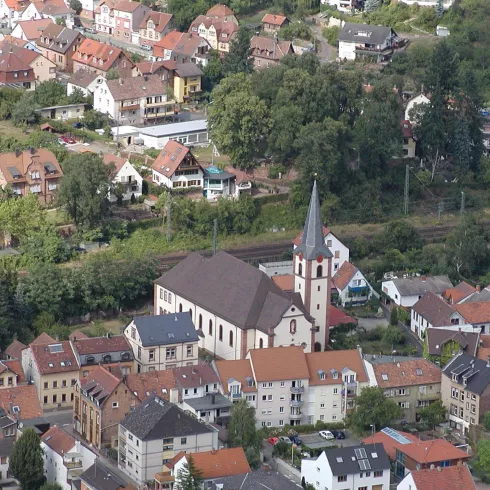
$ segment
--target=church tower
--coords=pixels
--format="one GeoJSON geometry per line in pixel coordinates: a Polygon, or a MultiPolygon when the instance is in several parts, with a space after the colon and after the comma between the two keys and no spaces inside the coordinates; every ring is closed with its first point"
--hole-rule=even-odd
{"type": "Polygon", "coordinates": [[[316,332],[312,332],[312,351],[324,350],[329,342],[329,308],[331,293],[331,266],[332,254],[324,242],[323,229],[320,213],[320,204],[318,196],[317,185],[315,180],[313,187],[307,216],[301,241],[294,251],[293,263],[294,271],[294,291],[300,294],[307,312],[315,319],[316,332]]]}

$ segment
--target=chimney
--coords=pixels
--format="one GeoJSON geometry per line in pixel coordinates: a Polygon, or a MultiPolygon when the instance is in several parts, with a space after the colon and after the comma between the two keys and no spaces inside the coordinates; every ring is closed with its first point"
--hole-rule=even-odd
{"type": "Polygon", "coordinates": [[[19,149],[15,149],[15,156],[18,158],[21,154],[22,153],[19,149]]]}
{"type": "Polygon", "coordinates": [[[441,472],[442,470],[440,466],[438,466],[437,469],[438,472],[441,472]]]}
{"type": "Polygon", "coordinates": [[[490,367],[490,356],[489,354],[487,361],[487,365],[485,366],[490,367]]]}
{"type": "Polygon", "coordinates": [[[34,155],[36,153],[36,149],[34,147],[30,147],[29,150],[32,155],[34,155]]]}
{"type": "Polygon", "coordinates": [[[216,394],[214,393],[212,393],[211,398],[211,403],[214,405],[216,402],[216,394]]]}
{"type": "Polygon", "coordinates": [[[477,292],[480,292],[481,290],[481,286],[480,285],[476,285],[476,287],[475,287],[477,292]]]}

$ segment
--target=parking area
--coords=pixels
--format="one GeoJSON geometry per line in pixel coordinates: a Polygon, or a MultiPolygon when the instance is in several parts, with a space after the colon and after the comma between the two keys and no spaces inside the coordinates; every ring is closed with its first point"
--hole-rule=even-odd
{"type": "Polygon", "coordinates": [[[353,437],[347,432],[345,432],[346,438],[341,440],[327,440],[323,438],[318,434],[300,434],[303,444],[304,444],[313,449],[316,449],[329,446],[338,446],[342,445],[344,447],[354,446],[360,444],[360,440],[353,437]]]}

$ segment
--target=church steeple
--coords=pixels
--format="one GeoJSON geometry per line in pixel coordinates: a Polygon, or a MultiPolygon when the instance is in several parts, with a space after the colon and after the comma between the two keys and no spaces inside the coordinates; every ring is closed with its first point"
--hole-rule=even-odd
{"type": "Polygon", "coordinates": [[[329,249],[325,244],[322,223],[320,215],[320,205],[317,188],[317,184],[315,179],[310,200],[308,212],[300,245],[293,252],[298,255],[301,254],[306,261],[314,260],[320,257],[325,258],[329,258],[333,256],[329,249]]]}

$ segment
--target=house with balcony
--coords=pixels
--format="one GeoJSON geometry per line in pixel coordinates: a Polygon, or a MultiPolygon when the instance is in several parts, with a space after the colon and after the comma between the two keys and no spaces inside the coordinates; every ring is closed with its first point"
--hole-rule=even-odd
{"type": "Polygon", "coordinates": [[[201,86],[203,73],[199,66],[198,66],[193,63],[177,63],[174,70],[174,95],[177,102],[185,102],[200,95],[202,89],[201,86]]]}
{"type": "MultiPolygon", "coordinates": [[[[257,409],[257,386],[249,359],[241,360],[229,360],[225,361],[221,360],[215,361],[213,363],[214,368],[219,377],[220,381],[219,388],[222,394],[226,396],[231,402],[235,403],[244,398],[253,408],[257,409]]],[[[256,417],[258,415],[256,410],[256,417]]]]}
{"type": "Polygon", "coordinates": [[[173,15],[171,14],[149,10],[139,25],[139,41],[141,46],[152,46],[161,39],[169,32],[173,29],[173,15]]]}
{"type": "Polygon", "coordinates": [[[420,410],[441,399],[441,369],[426,359],[398,358],[392,362],[374,363],[369,371],[373,377],[371,384],[383,388],[385,396],[389,398],[403,409],[403,415],[402,419],[408,422],[418,422],[420,410]]]}
{"type": "Polygon", "coordinates": [[[170,462],[178,453],[196,453],[218,449],[218,430],[197,420],[175,405],[159,397],[155,396],[138,406],[119,423],[118,467],[134,481],[140,485],[154,478],[154,475],[162,470],[162,465],[170,462]]]}
{"type": "Polygon", "coordinates": [[[386,62],[390,59],[395,49],[400,45],[401,41],[397,36],[394,30],[390,27],[362,24],[358,24],[346,22],[342,28],[339,37],[339,59],[353,60],[364,58],[376,63],[386,62]]]}
{"type": "Polygon", "coordinates": [[[91,450],[83,445],[61,427],[54,425],[46,432],[41,437],[41,448],[43,449],[44,461],[44,473],[47,483],[60,485],[63,490],[72,490],[71,482],[78,479],[82,473],[95,463],[96,455],[91,450]]]}
{"type": "MultiPolygon", "coordinates": [[[[113,186],[123,186],[123,192],[122,199],[124,201],[132,201],[138,198],[142,195],[142,186],[143,179],[139,173],[128,159],[119,157],[111,154],[107,154],[103,156],[104,163],[108,166],[113,164],[113,169],[111,175],[113,186]]],[[[109,200],[114,203],[117,199],[117,196],[113,193],[109,192],[109,200]]]]}
{"type": "Polygon", "coordinates": [[[467,435],[471,425],[478,425],[482,420],[485,413],[490,410],[490,359],[484,360],[465,353],[458,353],[444,368],[442,372],[441,393],[442,402],[448,411],[450,426],[461,433],[467,435]]]}
{"type": "Polygon", "coordinates": [[[131,323],[125,328],[124,333],[133,351],[137,373],[168,369],[177,367],[195,365],[198,361],[198,343],[199,337],[190,314],[181,310],[177,313],[148,316],[134,317],[131,323]]]}
{"type": "Polygon", "coordinates": [[[348,306],[362,305],[363,304],[370,300],[373,295],[378,296],[362,272],[355,266],[351,262],[345,261],[335,274],[333,278],[333,284],[337,292],[337,300],[343,307],[348,306]]]}
{"type": "Polygon", "coordinates": [[[210,201],[214,201],[221,197],[237,198],[239,196],[238,189],[236,185],[236,176],[233,174],[224,170],[219,169],[212,165],[204,169],[204,180],[203,193],[205,198],[210,201]]]}
{"type": "Polygon", "coordinates": [[[74,429],[86,444],[92,444],[98,449],[109,446],[117,446],[118,434],[118,425],[125,416],[141,402],[136,395],[125,385],[124,381],[108,371],[105,367],[99,366],[86,377],[77,380],[74,389],[74,398],[73,411],[74,429]]]}

